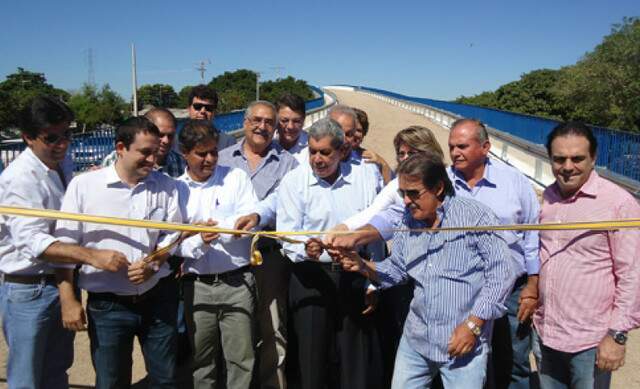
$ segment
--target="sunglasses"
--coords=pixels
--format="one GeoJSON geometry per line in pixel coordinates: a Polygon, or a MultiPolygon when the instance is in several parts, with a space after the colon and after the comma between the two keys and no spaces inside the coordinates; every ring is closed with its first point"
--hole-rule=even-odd
{"type": "Polygon", "coordinates": [[[62,134],[61,135],[57,134],[49,134],[41,136],[40,137],[43,142],[50,145],[53,144],[57,144],[61,143],[65,141],[71,141],[72,137],[72,132],[71,130],[67,130],[62,134]]]}
{"type": "Polygon", "coordinates": [[[199,111],[203,108],[208,112],[213,112],[215,108],[214,105],[210,104],[194,103],[193,102],[192,107],[195,109],[193,110],[199,111]]]}
{"type": "Polygon", "coordinates": [[[406,190],[398,189],[397,192],[399,196],[404,200],[405,196],[411,200],[414,201],[418,199],[426,192],[427,192],[427,189],[417,190],[406,190]]]}

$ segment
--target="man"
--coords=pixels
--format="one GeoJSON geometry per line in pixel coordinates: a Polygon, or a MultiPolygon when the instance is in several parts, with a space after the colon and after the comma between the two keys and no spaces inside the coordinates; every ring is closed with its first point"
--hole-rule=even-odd
{"type": "MultiPolygon", "coordinates": [[[[88,292],[87,312],[93,365],[96,371],[96,388],[129,387],[131,380],[132,355],[134,336],[139,337],[151,387],[175,387],[176,353],[176,327],[177,293],[170,271],[165,261],[168,254],[144,260],[156,249],[166,246],[178,238],[178,234],[155,230],[60,220],[56,228],[56,236],[64,242],[86,248],[116,250],[129,261],[127,269],[116,273],[108,273],[84,264],[79,270],[78,286],[88,292]]],[[[118,158],[114,165],[79,175],[72,180],[65,196],[61,209],[68,212],[147,220],[177,222],[182,221],[175,181],[166,175],[155,170],[160,135],[157,127],[146,118],[135,117],[127,120],[116,130],[115,146],[118,158]]],[[[73,295],[74,269],[61,269],[58,274],[62,280],[59,284],[65,327],[77,330],[84,328],[84,315],[80,303],[73,295]]]]}
{"type": "Polygon", "coordinates": [[[300,96],[294,94],[286,93],[276,101],[277,117],[278,117],[277,132],[275,138],[282,147],[295,157],[300,164],[308,162],[301,157],[303,157],[302,150],[306,148],[308,143],[308,135],[303,129],[306,115],[305,102],[300,96]]]}
{"type": "Polygon", "coordinates": [[[414,296],[396,358],[392,388],[397,389],[430,387],[434,377],[439,373],[446,388],[482,388],[484,383],[491,325],[490,321],[503,315],[506,308],[503,303],[515,277],[509,264],[511,260],[506,243],[501,236],[493,232],[436,231],[446,227],[496,225],[498,221],[489,208],[475,201],[456,196],[441,158],[427,152],[411,156],[398,167],[399,181],[399,192],[407,209],[400,227],[404,230],[394,233],[394,253],[382,262],[365,261],[356,254],[349,253],[340,259],[346,270],[359,272],[384,289],[413,279],[415,283],[414,296]],[[406,231],[408,229],[434,229],[433,232],[406,231]]]}
{"type": "MultiPolygon", "coordinates": [[[[275,192],[283,177],[297,165],[297,161],[277,143],[273,141],[277,118],[275,106],[269,102],[257,101],[250,104],[245,111],[244,126],[244,140],[220,152],[218,164],[241,169],[249,175],[258,198],[262,204],[266,204],[265,211],[259,212],[260,218],[249,217],[237,219],[236,229],[251,228],[259,222],[261,227],[271,229],[275,219],[275,192]],[[247,219],[253,220],[248,224],[247,219]]],[[[286,320],[287,290],[289,275],[288,262],[279,251],[280,247],[273,239],[261,239],[257,245],[264,258],[264,263],[255,269],[258,297],[257,309],[259,346],[258,355],[259,364],[258,370],[260,385],[265,388],[284,388],[286,384],[285,376],[286,338],[286,320]]]]}
{"type": "MultiPolygon", "coordinates": [[[[218,94],[213,88],[203,84],[193,87],[189,94],[188,99],[189,106],[188,107],[189,118],[193,119],[213,121],[218,104],[218,94]]],[[[235,138],[223,132],[220,132],[218,147],[219,151],[237,143],[235,138]]]]}
{"type": "MultiPolygon", "coordinates": [[[[623,229],[608,231],[540,231],[540,252],[539,305],[533,319],[539,347],[537,353],[541,388],[609,388],[611,373],[623,365],[627,332],[638,327],[640,318],[640,269],[637,256],[640,251],[640,231],[623,229]]],[[[640,207],[636,199],[620,187],[600,177],[594,169],[597,152],[597,142],[591,130],[581,122],[560,123],[549,135],[546,146],[556,181],[544,191],[540,222],[553,222],[568,223],[582,221],[616,220],[640,217],[640,207]]]]}
{"type": "MultiPolygon", "coordinates": [[[[295,348],[300,375],[299,388],[373,388],[381,386],[381,373],[377,340],[374,323],[361,315],[365,307],[365,279],[357,275],[342,273],[339,266],[332,266],[331,259],[327,253],[323,253],[322,246],[317,238],[311,238],[306,245],[284,243],[283,250],[294,264],[290,285],[290,311],[295,348]]],[[[351,147],[346,145],[344,133],[338,123],[326,118],[314,123],[309,130],[309,166],[300,166],[284,177],[278,190],[277,231],[314,231],[327,229],[371,204],[377,193],[375,186],[356,171],[350,162],[342,162],[351,147]]],[[[365,249],[367,256],[372,254],[365,249]]]]}
{"type": "MultiPolygon", "coordinates": [[[[78,251],[60,242],[52,236],[55,224],[54,220],[19,217],[5,217],[0,226],[0,270],[2,274],[1,301],[3,330],[9,350],[7,365],[7,384],[13,388],[68,388],[67,370],[73,362],[73,333],[65,330],[62,325],[59,294],[55,284],[54,269],[50,266],[50,262],[86,263],[106,270],[115,271],[126,266],[125,258],[114,253],[89,250],[78,251]]],[[[74,116],[65,104],[52,97],[36,97],[21,113],[21,133],[27,148],[7,168],[0,176],[0,205],[59,210],[67,184],[71,179],[73,170],[70,159],[65,158],[71,138],[70,123],[74,116]]]]}
{"type": "MultiPolygon", "coordinates": [[[[472,198],[489,207],[498,217],[502,224],[534,224],[538,223],[539,203],[532,186],[524,175],[514,168],[488,156],[491,145],[485,125],[480,121],[473,119],[459,119],[452,124],[448,142],[452,165],[447,169],[457,196],[472,198]]],[[[528,388],[531,374],[529,355],[531,351],[531,333],[530,318],[537,304],[537,284],[540,265],[538,254],[538,231],[507,231],[504,235],[509,246],[517,277],[514,287],[506,301],[507,314],[494,322],[492,346],[492,367],[489,371],[489,385],[496,388],[528,388]]]]}
{"type": "MultiPolygon", "coordinates": [[[[157,156],[156,168],[171,177],[176,178],[183,174],[186,166],[186,164],[182,156],[174,150],[174,143],[176,135],[176,118],[170,111],[164,108],[152,108],[143,116],[152,122],[158,129],[160,133],[160,143],[157,156]]],[[[111,166],[117,159],[117,154],[115,150],[102,161],[102,167],[111,166]]]]}

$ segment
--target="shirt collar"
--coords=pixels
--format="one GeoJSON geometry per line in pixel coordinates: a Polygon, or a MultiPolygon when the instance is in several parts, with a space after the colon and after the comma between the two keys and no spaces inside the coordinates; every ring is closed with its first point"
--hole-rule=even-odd
{"type": "MultiPolygon", "coordinates": [[[[265,161],[271,158],[279,159],[283,149],[281,146],[272,140],[267,149],[267,153],[264,158],[265,161]]],[[[244,137],[241,142],[237,144],[235,148],[232,152],[232,156],[240,156],[245,159],[246,159],[244,148],[245,141],[244,137]]]]}
{"type": "Polygon", "coordinates": [[[320,186],[336,187],[342,184],[351,184],[350,172],[351,174],[351,168],[350,163],[340,162],[339,167],[340,172],[334,183],[332,184],[327,183],[325,180],[317,176],[313,170],[311,166],[308,167],[311,178],[309,182],[309,186],[322,185],[320,186]]]}
{"type": "MultiPolygon", "coordinates": [[[[122,181],[122,180],[117,173],[116,169],[116,165],[117,161],[115,163],[109,166],[104,168],[105,169],[106,181],[107,185],[111,185],[119,183],[123,183],[123,184],[128,185],[122,181]]],[[[136,185],[143,183],[148,183],[156,181],[155,174],[164,174],[155,171],[151,171],[149,175],[137,183],[136,185]]]]}
{"type": "MultiPolygon", "coordinates": [[[[486,158],[484,168],[483,175],[476,185],[481,184],[479,185],[487,184],[494,187],[496,186],[494,181],[495,175],[495,167],[493,163],[490,158],[486,158]]],[[[451,169],[455,177],[455,181],[463,185],[468,188],[467,182],[463,174],[452,166],[451,165],[451,169]]]]}
{"type": "Polygon", "coordinates": [[[197,188],[201,187],[205,187],[212,186],[217,180],[220,174],[223,167],[216,165],[215,169],[207,180],[203,182],[193,180],[188,173],[188,167],[185,168],[185,173],[179,178],[184,181],[188,186],[197,188]]]}
{"type": "Polygon", "coordinates": [[[563,201],[571,201],[580,196],[584,196],[596,198],[599,191],[599,176],[595,169],[593,169],[588,179],[578,191],[573,195],[567,198],[563,198],[560,191],[557,181],[552,184],[550,188],[552,189],[554,196],[555,196],[563,201]]]}

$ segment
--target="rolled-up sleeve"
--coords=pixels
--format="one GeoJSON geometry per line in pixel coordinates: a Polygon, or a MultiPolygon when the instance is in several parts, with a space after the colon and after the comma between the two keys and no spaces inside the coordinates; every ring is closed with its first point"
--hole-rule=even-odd
{"type": "Polygon", "coordinates": [[[405,259],[406,232],[399,232],[394,235],[393,243],[394,245],[392,254],[384,260],[380,262],[376,262],[376,271],[378,278],[378,282],[374,285],[382,289],[391,287],[400,284],[405,283],[409,277],[407,272],[404,257],[405,259]]]}
{"type": "MultiPolygon", "coordinates": [[[[304,206],[302,194],[296,190],[296,183],[289,179],[292,176],[287,176],[283,180],[278,188],[277,195],[277,218],[276,223],[277,227],[277,231],[303,231],[304,206]]],[[[305,245],[286,242],[283,242],[283,248],[284,254],[290,258],[294,262],[303,262],[306,258],[305,245]]]]}

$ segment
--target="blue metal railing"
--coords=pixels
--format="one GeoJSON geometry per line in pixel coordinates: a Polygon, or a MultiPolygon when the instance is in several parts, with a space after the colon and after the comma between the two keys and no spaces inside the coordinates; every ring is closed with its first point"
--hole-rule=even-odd
{"type": "MultiPolygon", "coordinates": [[[[112,152],[114,148],[115,131],[111,129],[102,129],[85,134],[75,135],[70,145],[69,150],[74,161],[76,172],[83,171],[93,165],[99,165],[105,156],[112,152]]],[[[214,121],[215,126],[219,131],[226,132],[230,132],[243,127],[244,110],[240,110],[215,116],[214,121]]],[[[0,144],[0,161],[2,161],[5,167],[25,148],[25,144],[20,141],[11,141],[0,144]]],[[[306,101],[305,106],[307,111],[320,107],[324,104],[324,94],[322,90],[315,87],[310,87],[320,96],[314,99],[306,101]]],[[[178,132],[181,128],[184,121],[180,120],[178,124],[178,132]]]]}
{"type": "MultiPolygon", "coordinates": [[[[491,127],[536,144],[545,145],[548,134],[560,121],[527,115],[465,104],[407,96],[379,89],[366,87],[359,87],[360,89],[376,93],[397,99],[426,105],[464,117],[471,118],[477,118],[491,127]]],[[[596,164],[611,171],[636,181],[640,181],[640,134],[632,133],[603,127],[591,126],[598,142],[598,154],[596,164]]]]}

